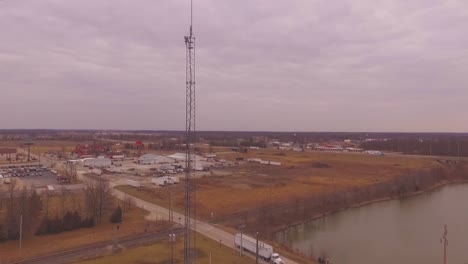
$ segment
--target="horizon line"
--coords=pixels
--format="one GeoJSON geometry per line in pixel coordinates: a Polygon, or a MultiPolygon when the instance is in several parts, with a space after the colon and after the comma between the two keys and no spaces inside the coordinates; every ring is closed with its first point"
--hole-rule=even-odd
{"type": "MultiPolygon", "coordinates": [[[[292,130],[286,131],[276,130],[197,130],[197,132],[235,132],[240,133],[244,132],[253,133],[348,133],[363,134],[370,133],[381,134],[385,133],[392,134],[468,134],[468,132],[452,132],[430,131],[339,131],[335,130],[325,131],[326,130],[308,131],[299,130],[297,131],[292,130]]],[[[90,131],[97,132],[101,131],[106,132],[116,132],[120,131],[125,132],[178,132],[185,133],[185,130],[169,129],[80,129],[72,128],[74,129],[52,128],[10,128],[6,129],[2,128],[0,131],[66,131],[90,131]]]]}

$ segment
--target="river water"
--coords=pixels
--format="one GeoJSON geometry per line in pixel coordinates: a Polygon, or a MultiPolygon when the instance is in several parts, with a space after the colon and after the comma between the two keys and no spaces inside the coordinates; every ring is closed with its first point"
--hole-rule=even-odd
{"type": "Polygon", "coordinates": [[[440,240],[443,232],[444,223],[448,228],[448,258],[448,263],[468,264],[468,184],[446,186],[429,193],[414,197],[377,203],[362,207],[346,210],[315,221],[293,227],[276,234],[278,240],[291,248],[296,249],[309,256],[328,256],[334,264],[402,264],[409,263],[438,264],[443,263],[443,245],[440,240]]]}

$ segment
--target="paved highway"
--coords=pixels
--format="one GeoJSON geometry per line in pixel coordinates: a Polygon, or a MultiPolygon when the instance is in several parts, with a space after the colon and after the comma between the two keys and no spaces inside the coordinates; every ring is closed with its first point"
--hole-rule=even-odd
{"type": "MultiPolygon", "coordinates": [[[[205,222],[199,221],[197,220],[195,223],[196,227],[196,231],[216,241],[218,241],[224,245],[237,251],[234,241],[234,235],[213,226],[205,222]]],[[[145,201],[137,198],[133,197],[137,206],[159,216],[169,219],[169,211],[168,209],[145,201]]],[[[185,219],[184,215],[173,211],[173,218],[174,222],[180,223],[178,222],[184,223],[185,219]]],[[[116,197],[122,200],[128,195],[121,191],[114,189],[113,193],[115,197],[116,197]]],[[[281,256],[286,264],[299,264],[296,262],[291,260],[281,256]]]]}
{"type": "MultiPolygon", "coordinates": [[[[224,245],[237,251],[237,249],[234,243],[234,235],[225,231],[215,227],[205,222],[197,220],[195,223],[196,228],[196,232],[203,234],[207,237],[219,242],[224,245]]],[[[130,196],[135,200],[135,205],[143,209],[148,211],[152,214],[157,215],[161,219],[169,219],[169,209],[162,207],[146,201],[140,199],[136,197],[130,196]]],[[[185,216],[182,214],[173,211],[173,221],[177,223],[185,223],[185,216]]],[[[113,189],[113,194],[117,199],[123,200],[130,195],[118,190],[113,189]]],[[[87,179],[83,171],[78,171],[78,177],[81,181],[87,179]]],[[[298,263],[282,256],[285,264],[298,264],[298,263]]],[[[112,188],[115,187],[115,183],[110,183],[112,188]]],[[[193,224],[194,219],[191,219],[193,224]]]]}

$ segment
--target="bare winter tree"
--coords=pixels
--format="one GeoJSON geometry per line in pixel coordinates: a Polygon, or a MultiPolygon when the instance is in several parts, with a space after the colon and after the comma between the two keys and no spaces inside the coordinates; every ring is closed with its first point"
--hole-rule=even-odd
{"type": "Polygon", "coordinates": [[[65,214],[66,210],[65,206],[68,199],[69,194],[69,190],[66,189],[65,186],[61,186],[59,190],[60,199],[61,205],[61,214],[65,214]]]}
{"type": "Polygon", "coordinates": [[[85,183],[86,185],[85,196],[85,200],[88,212],[95,220],[96,223],[101,223],[102,218],[105,213],[112,207],[112,189],[109,184],[109,182],[100,177],[96,180],[89,180],[85,183]]]}
{"type": "Polygon", "coordinates": [[[7,229],[6,228],[8,238],[12,238],[16,236],[18,232],[16,214],[16,205],[15,194],[17,182],[16,179],[12,179],[8,187],[7,196],[7,205],[5,219],[6,219],[7,229]]]}
{"type": "Polygon", "coordinates": [[[126,213],[127,210],[131,210],[135,205],[136,204],[134,198],[128,195],[125,195],[124,199],[123,200],[123,208],[126,213]]]}
{"type": "Polygon", "coordinates": [[[42,209],[42,202],[39,196],[33,188],[24,187],[19,194],[17,201],[18,206],[17,211],[18,217],[22,216],[23,221],[22,222],[23,234],[26,236],[31,234],[37,221],[36,221],[39,216],[42,209]]]}
{"type": "Polygon", "coordinates": [[[79,212],[77,213],[82,214],[82,210],[81,212],[82,206],[82,202],[78,196],[76,195],[70,195],[69,197],[71,205],[71,208],[73,208],[73,210],[79,212]]]}
{"type": "Polygon", "coordinates": [[[61,167],[60,171],[63,176],[63,178],[62,180],[68,183],[75,183],[77,180],[77,173],[76,166],[74,163],[70,162],[66,162],[62,168],[61,167]]]}
{"type": "Polygon", "coordinates": [[[65,175],[70,183],[75,183],[77,178],[77,173],[76,166],[74,163],[68,162],[66,164],[65,171],[65,175]]]}
{"type": "Polygon", "coordinates": [[[36,221],[42,209],[42,202],[39,196],[33,188],[24,187],[18,191],[16,179],[12,179],[6,194],[6,208],[5,215],[6,237],[9,239],[17,239],[19,235],[19,223],[21,216],[23,220],[22,223],[23,232],[24,236],[31,234],[37,221],[36,221]]]}

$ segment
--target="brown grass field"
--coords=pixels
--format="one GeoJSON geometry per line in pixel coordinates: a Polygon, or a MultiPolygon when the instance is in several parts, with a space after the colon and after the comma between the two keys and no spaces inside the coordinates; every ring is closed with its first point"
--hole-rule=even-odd
{"type": "MultiPolygon", "coordinates": [[[[171,255],[170,246],[168,242],[165,241],[154,244],[126,250],[121,253],[75,263],[80,264],[103,264],[124,263],[135,264],[150,263],[158,264],[171,263],[171,255]]],[[[219,244],[219,243],[205,237],[201,235],[197,235],[197,255],[198,253],[197,263],[209,263],[211,252],[211,259],[212,263],[232,264],[244,264],[255,263],[255,260],[245,256],[241,257],[238,252],[219,244]]],[[[183,239],[179,238],[174,246],[174,264],[183,263],[183,239]]]]}
{"type": "MultiPolygon", "coordinates": [[[[245,163],[225,168],[212,170],[211,175],[198,178],[194,180],[197,190],[197,213],[201,218],[208,219],[213,211],[214,217],[231,214],[235,212],[254,209],[264,205],[270,205],[291,199],[308,197],[312,195],[370,185],[382,181],[388,181],[408,171],[429,168],[436,163],[429,159],[408,159],[400,157],[374,156],[360,154],[305,152],[287,152],[275,150],[258,150],[244,154],[236,153],[228,153],[217,156],[229,160],[234,161],[236,157],[250,158],[249,157],[282,162],[282,166],[273,166],[254,163],[245,163]]],[[[118,186],[119,189],[145,200],[165,206],[169,206],[169,193],[167,188],[149,189],[138,190],[127,186],[118,186]]],[[[179,185],[171,186],[174,210],[182,211],[183,205],[183,181],[179,185]]]]}
{"type": "MultiPolygon", "coordinates": [[[[61,151],[64,149],[67,151],[72,151],[77,144],[85,144],[89,142],[80,142],[57,140],[35,140],[33,145],[31,147],[31,151],[34,153],[43,153],[49,151],[61,151]]],[[[14,147],[21,148],[26,141],[17,140],[19,141],[0,141],[0,147],[14,147]]]]}
{"type": "MultiPolygon", "coordinates": [[[[102,223],[92,228],[82,228],[77,230],[48,235],[40,236],[30,235],[24,238],[23,243],[23,249],[19,250],[19,241],[9,241],[0,244],[0,259],[5,263],[26,259],[36,256],[45,255],[49,253],[66,250],[93,243],[112,240],[113,231],[115,224],[110,223],[106,215],[102,223]]],[[[146,221],[144,218],[147,212],[134,206],[132,209],[124,210],[123,221],[120,225],[119,237],[143,233],[145,228],[151,231],[160,230],[169,226],[170,224],[166,222],[155,223],[146,221]]],[[[49,206],[49,212],[52,216],[61,215],[62,209],[62,197],[55,196],[51,198],[49,206]]],[[[78,195],[71,195],[66,199],[65,208],[76,208],[76,203],[80,203],[81,197],[78,195]]],[[[40,222],[40,218],[36,221],[40,222]]]]}

